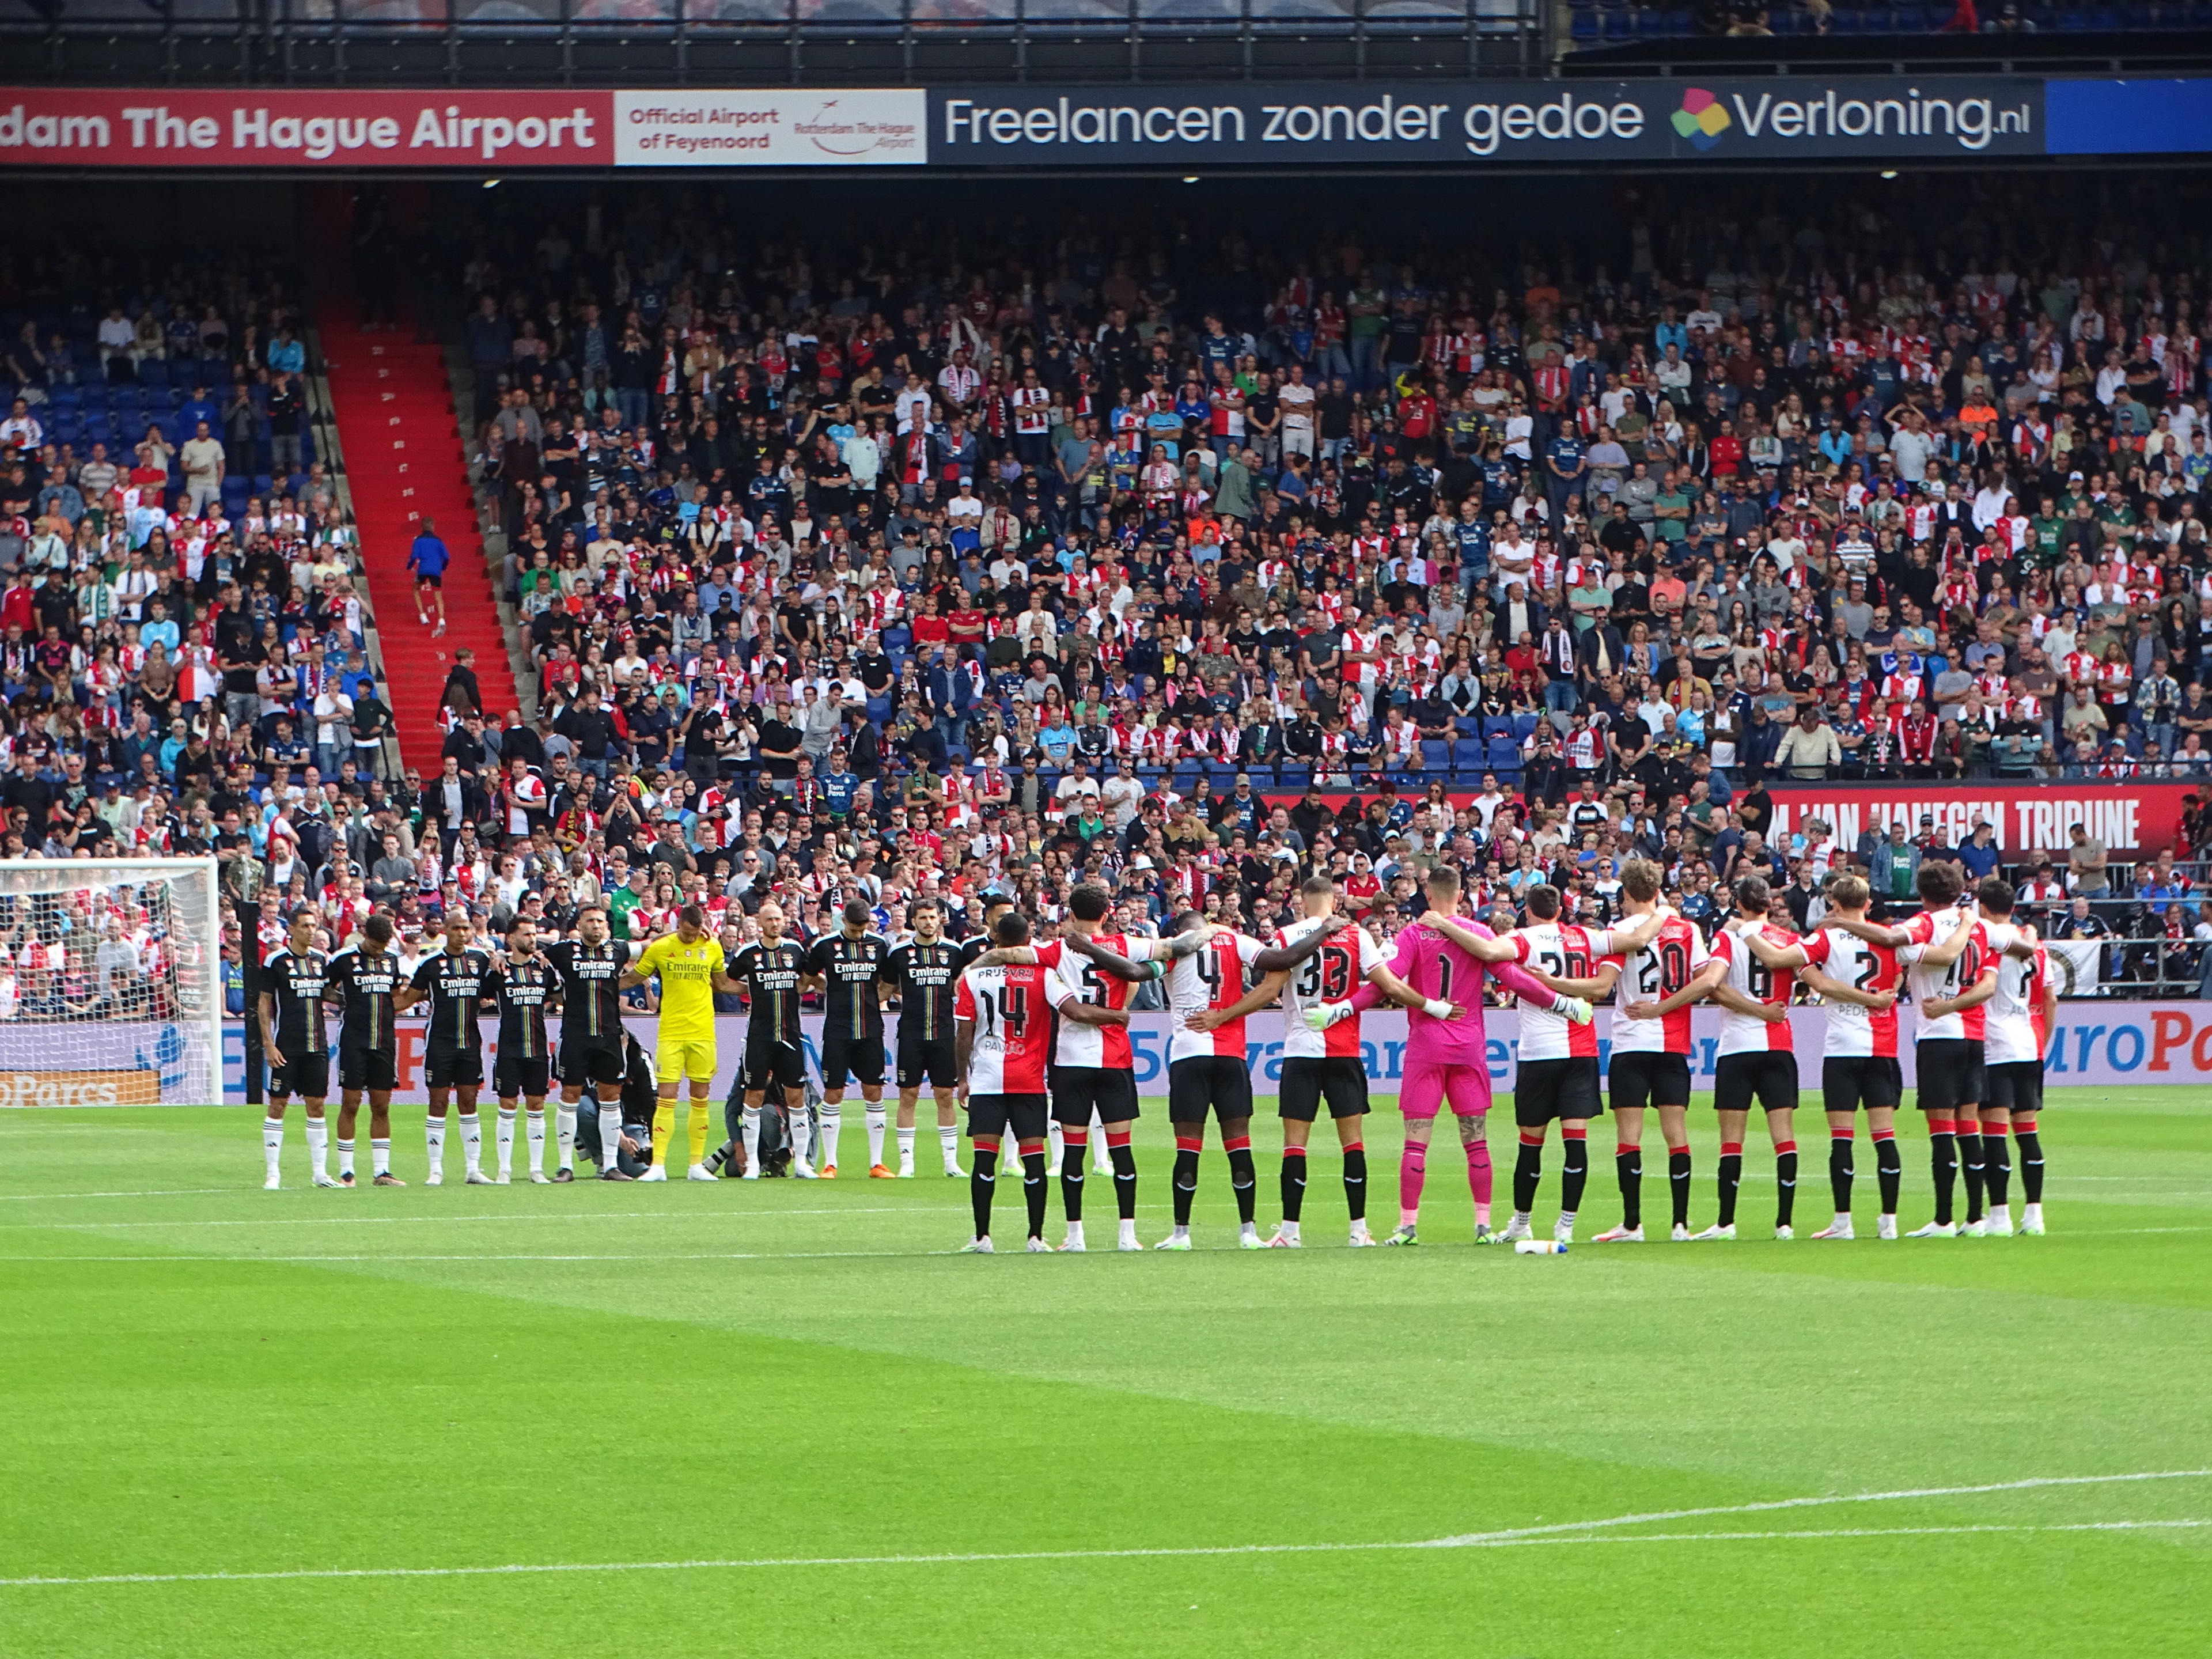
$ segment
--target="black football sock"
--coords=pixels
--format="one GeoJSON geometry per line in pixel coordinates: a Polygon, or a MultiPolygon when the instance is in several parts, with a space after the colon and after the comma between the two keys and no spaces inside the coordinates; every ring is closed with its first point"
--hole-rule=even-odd
{"type": "Polygon", "coordinates": [[[998,1143],[995,1138],[982,1138],[975,1141],[971,1163],[970,1183],[975,1238],[987,1238],[989,1235],[998,1159],[998,1143]]]}
{"type": "Polygon", "coordinates": [[[1060,1178],[1066,1219],[1072,1224],[1082,1221],[1085,1171],[1088,1158],[1088,1128],[1082,1127],[1063,1126],[1064,1146],[1060,1178]]]}
{"type": "Polygon", "coordinates": [[[1367,1165],[1363,1142],[1354,1142],[1343,1147],[1343,1181],[1350,1219],[1354,1222],[1364,1221],[1366,1212],[1367,1183],[1367,1165]]]}
{"type": "Polygon", "coordinates": [[[2014,1127],[2014,1137],[2017,1146],[2023,1202],[2027,1204],[2039,1204],[2042,1200],[2044,1164],[2038,1130],[2033,1127],[2023,1127],[2016,1123],[2014,1127]]]}
{"type": "Polygon", "coordinates": [[[1642,1170],[1639,1146],[1622,1146],[1617,1147],[1616,1160],[1617,1180],[1622,1201],[1622,1227],[1632,1231],[1641,1226],[1641,1190],[1642,1170]]]}
{"type": "Polygon", "coordinates": [[[1225,1139],[1224,1146],[1241,1225],[1249,1226],[1255,1223],[1256,1213],[1256,1169],[1249,1137],[1241,1136],[1225,1139]]]}
{"type": "Polygon", "coordinates": [[[1118,1217],[1122,1220],[1133,1220],[1136,1213],[1137,1169],[1128,1130],[1108,1130],[1109,1151],[1114,1170],[1114,1180],[1118,1217]]]}
{"type": "Polygon", "coordinates": [[[1296,1223],[1301,1221],[1307,1174],[1307,1152],[1303,1146],[1285,1148],[1280,1176],[1280,1195],[1283,1218],[1287,1222],[1296,1223]]]}
{"type": "Polygon", "coordinates": [[[1901,1188],[1902,1162],[1901,1151],[1893,1129],[1872,1131],[1876,1162],[1881,1215],[1893,1217],[1896,1214],[1901,1188]]]}
{"type": "Polygon", "coordinates": [[[1197,1182],[1201,1140],[1200,1137],[1178,1135],[1172,1177],[1172,1198],[1174,1225],[1181,1230],[1188,1228],[1197,1182]]]}
{"type": "Polygon", "coordinates": [[[1835,1212],[1838,1217],[1848,1217],[1850,1212],[1855,1172],[1854,1129],[1833,1129],[1832,1133],[1829,1172],[1835,1212]]]}
{"type": "Polygon", "coordinates": [[[1031,1238],[1042,1238],[1044,1227],[1049,1180],[1045,1145],[1039,1143],[1024,1146],[1020,1152],[1027,1215],[1028,1236],[1031,1238]]]}
{"type": "Polygon", "coordinates": [[[726,1140],[712,1153],[707,1161],[707,1165],[711,1171],[719,1173],[734,1154],[735,1140],[726,1140]]]}
{"type": "Polygon", "coordinates": [[[1692,1176],[1692,1154],[1687,1147],[1669,1150],[1668,1162],[1673,1225],[1680,1227],[1687,1227],[1692,1176]]]}
{"type": "Polygon", "coordinates": [[[1939,1225],[1949,1224],[1953,1219],[1957,1171],[1957,1144],[1950,1119],[1929,1119],[1931,1171],[1935,1201],[1935,1223],[1939,1225]]]}
{"type": "Polygon", "coordinates": [[[1796,1141],[1790,1140],[1776,1143],[1778,1195],[1777,1228],[1791,1224],[1798,1165],[1798,1154],[1796,1141]]]}
{"type": "Polygon", "coordinates": [[[1992,1210],[2008,1205],[2011,1170],[2008,1136],[2001,1133],[1984,1133],[1980,1138],[1983,1158],[1984,1182],[1988,1206],[1992,1210]]]}
{"type": "Polygon", "coordinates": [[[1957,1120],[1956,1135],[1959,1158],[1966,1198],[1966,1221],[1970,1224],[1980,1221],[1984,1215],[1984,1169],[1981,1140],[1977,1119],[1957,1120]]]}
{"type": "Polygon", "coordinates": [[[1718,1224],[1723,1227],[1734,1225],[1742,1160],[1741,1143],[1724,1142],[1721,1144],[1717,1173],[1718,1224]]]}
{"type": "Polygon", "coordinates": [[[1563,1152],[1561,1212],[1565,1216],[1578,1213],[1588,1176],[1587,1127],[1580,1126],[1571,1128],[1563,1125],[1563,1152]]]}
{"type": "Polygon", "coordinates": [[[1520,1137],[1512,1182],[1514,1212],[1519,1216],[1532,1213],[1540,1177],[1543,1145],[1540,1130],[1533,1142],[1529,1138],[1530,1131],[1523,1130],[1520,1137]]]}

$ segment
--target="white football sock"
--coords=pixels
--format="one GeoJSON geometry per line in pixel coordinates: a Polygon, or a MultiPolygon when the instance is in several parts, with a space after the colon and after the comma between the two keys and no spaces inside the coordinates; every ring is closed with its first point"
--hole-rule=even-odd
{"type": "Polygon", "coordinates": [[[1055,1118],[1048,1121],[1048,1170],[1057,1170],[1062,1166],[1064,1152],[1064,1133],[1061,1126],[1055,1118]]]}
{"type": "Polygon", "coordinates": [[[741,1109],[741,1137],[745,1158],[747,1172],[757,1171],[759,1154],[758,1148],[761,1108],[747,1106],[741,1109]]]}
{"type": "Polygon", "coordinates": [[[459,1115],[459,1122],[466,1171],[472,1173],[480,1170],[482,1140],[480,1118],[474,1110],[459,1115]]]}
{"type": "Polygon", "coordinates": [[[305,1122],[305,1135],[313,1175],[318,1178],[326,1177],[329,1145],[329,1129],[326,1119],[309,1117],[305,1122]]]}
{"type": "Polygon", "coordinates": [[[1121,1220],[1119,1224],[1119,1242],[1125,1245],[1133,1245],[1138,1243],[1137,1224],[1133,1218],[1121,1220]]]}
{"type": "Polygon", "coordinates": [[[901,1170],[913,1169],[916,1140],[916,1129],[914,1126],[900,1127],[896,1130],[901,1170]]]}
{"type": "Polygon", "coordinates": [[[1084,1224],[1081,1221],[1072,1221],[1066,1224],[1066,1243],[1072,1246],[1081,1246],[1085,1244],[1084,1224]]]}
{"type": "MultiPolygon", "coordinates": [[[[388,1138],[373,1139],[370,1144],[373,1176],[389,1174],[391,1162],[391,1143],[388,1138]]],[[[349,1152],[345,1161],[350,1166],[349,1152]]]]}
{"type": "Polygon", "coordinates": [[[798,1163],[810,1163],[809,1153],[811,1143],[811,1127],[805,1111],[803,1108],[796,1110],[787,1110],[787,1114],[793,1159],[798,1163]]]}
{"type": "Polygon", "coordinates": [[[501,1176],[509,1174],[511,1170],[516,1125],[516,1111],[513,1109],[501,1106],[497,1112],[495,1132],[496,1168],[501,1176]]]}
{"type": "Polygon", "coordinates": [[[864,1116],[868,1148],[868,1162],[871,1170],[883,1164],[883,1151],[888,1117],[885,1109],[878,1103],[865,1107],[864,1116]]]}
{"type": "MultiPolygon", "coordinates": [[[[426,1117],[426,1142],[428,1171],[433,1176],[442,1176],[444,1146],[447,1127],[446,1118],[439,1116],[426,1117]]],[[[377,1143],[372,1142],[373,1148],[377,1143]]]]}
{"type": "Polygon", "coordinates": [[[282,1118],[265,1118],[264,1124],[264,1145],[266,1175],[271,1178],[276,1178],[280,1172],[281,1152],[283,1139],[283,1123],[282,1118]]]}
{"type": "Polygon", "coordinates": [[[958,1129],[956,1126],[941,1126],[939,1130],[945,1167],[949,1170],[957,1167],[958,1150],[958,1129]]]}
{"type": "Polygon", "coordinates": [[[818,1142],[817,1168],[837,1166],[842,1122],[842,1103],[825,1102],[819,1112],[818,1142]]]}
{"type": "Polygon", "coordinates": [[[545,1112],[541,1109],[526,1110],[526,1129],[530,1170],[533,1175],[542,1171],[546,1145],[545,1112]]]}
{"type": "Polygon", "coordinates": [[[355,1142],[350,1139],[340,1139],[336,1144],[338,1156],[339,1173],[342,1176],[355,1174],[355,1142]]]}
{"type": "Polygon", "coordinates": [[[1279,1231],[1285,1238],[1296,1242],[1300,1239],[1301,1222],[1286,1219],[1281,1223],[1279,1231]]]}
{"type": "Polygon", "coordinates": [[[572,1106],[563,1105],[556,1109],[556,1124],[558,1168],[573,1170],[578,1111],[572,1106]]]}

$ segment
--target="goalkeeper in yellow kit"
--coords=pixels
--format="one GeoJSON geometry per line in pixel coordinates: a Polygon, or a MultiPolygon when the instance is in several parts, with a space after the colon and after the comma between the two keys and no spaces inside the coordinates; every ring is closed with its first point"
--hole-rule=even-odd
{"type": "Polygon", "coordinates": [[[710,1121],[709,1100],[718,1063],[713,993],[718,989],[736,995],[741,988],[725,973],[725,954],[719,941],[706,930],[704,913],[699,905],[688,904],[679,911],[676,933],[653,940],[619,981],[625,988],[643,984],[657,975],[660,981],[660,1009],[655,1067],[660,1102],[654,1116],[652,1164],[641,1181],[666,1181],[666,1163],[673,1133],[675,1104],[681,1082],[689,1081],[690,1180],[714,1181],[705,1164],[710,1121]]]}

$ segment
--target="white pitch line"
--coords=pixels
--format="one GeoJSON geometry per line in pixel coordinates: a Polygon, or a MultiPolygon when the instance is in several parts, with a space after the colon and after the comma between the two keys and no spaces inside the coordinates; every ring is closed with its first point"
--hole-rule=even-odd
{"type": "Polygon", "coordinates": [[[256,1218],[121,1221],[52,1221],[31,1223],[0,1223],[0,1230],[40,1231],[262,1227],[489,1222],[507,1224],[540,1222],[571,1225],[579,1221],[635,1220],[746,1220],[800,1217],[926,1213],[920,1206],[896,1206],[759,1211],[670,1211],[647,1212],[611,1212],[586,1210],[463,1215],[413,1214],[392,1216],[364,1215],[312,1218],[256,1218]]]}
{"type": "Polygon", "coordinates": [[[756,1252],[588,1254],[522,1253],[492,1255],[473,1254],[243,1255],[173,1254],[40,1255],[0,1256],[0,1263],[258,1263],[286,1264],[423,1262],[465,1262],[586,1263],[642,1261],[658,1262],[860,1259],[911,1259],[931,1254],[950,1256],[959,1253],[951,1250],[931,1253],[908,1251],[756,1252]]]}
{"type": "Polygon", "coordinates": [[[302,1569],[240,1571],[0,1577],[0,1589],[13,1588],[386,1578],[430,1578],[589,1573],[985,1564],[1073,1560],[1224,1557],[1483,1548],[1574,1544],[1785,1540],[2014,1533],[2112,1532],[2212,1528],[2212,1519],[2045,1524],[1966,1524],[1950,1527],[1594,1535],[1598,1530],[1662,1521],[1808,1507],[2008,1492],[2037,1488],[2212,1477],[2212,1469],[2034,1479],[2012,1482],[1799,1498],[1635,1515],[1418,1540],[1109,1548],[1050,1551],[894,1554],[821,1558],[707,1559],[664,1561],[489,1565],[475,1566],[302,1569]]]}
{"type": "Polygon", "coordinates": [[[96,1199],[141,1199],[195,1195],[216,1195],[240,1192],[243,1188],[224,1188],[196,1189],[169,1189],[130,1192],[102,1192],[58,1194],[40,1193],[0,1194],[0,1201],[70,1200],[96,1199]]]}

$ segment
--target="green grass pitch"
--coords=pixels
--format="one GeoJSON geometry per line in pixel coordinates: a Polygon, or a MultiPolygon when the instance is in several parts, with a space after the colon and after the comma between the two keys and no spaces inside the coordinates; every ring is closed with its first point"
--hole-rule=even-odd
{"type": "MultiPolygon", "coordinates": [[[[1861,1134],[1858,1243],[1811,1243],[1829,1207],[1820,1114],[1803,1110],[1798,1241],[1771,1241],[1771,1163],[1754,1127],[1740,1243],[1579,1248],[1560,1259],[1474,1249],[1462,1162],[1446,1145],[1431,1154],[1422,1249],[1346,1251],[1333,1136],[1317,1134],[1304,1252],[1239,1253],[1218,1146],[1206,1157],[1194,1255],[1115,1255],[1109,1183],[1091,1185],[1091,1255],[965,1258],[966,1183],[862,1180],[856,1109],[839,1182],[425,1189],[419,1108],[398,1111],[398,1190],[312,1191],[295,1109],[281,1194],[263,1193],[256,1115],[242,1109],[13,1112],[0,1116],[0,1246],[9,1445],[0,1515],[0,1655],[76,1656],[883,1656],[1582,1659],[1589,1656],[2152,1656],[2203,1652],[2212,1551],[2212,1103],[2203,1090],[2055,1091],[2044,1119],[2051,1236],[1998,1241],[1874,1242],[1872,1158],[1861,1134]]],[[[1140,1139],[1146,1242],[1166,1227],[1166,1127],[1154,1109],[1140,1139]]],[[[1394,1221],[1398,1119],[1382,1110],[1370,1128],[1378,1232],[1394,1221]]],[[[1617,1218],[1608,1128],[1597,1125],[1584,1237],[1617,1218]]],[[[1924,1137],[1906,1127],[1905,1225],[1929,1214],[1924,1137]]],[[[1259,1119],[1261,1224],[1276,1218],[1276,1128],[1259,1119]]],[[[1695,1224],[1711,1219],[1712,1139],[1701,1111],[1695,1224]]],[[[1019,1243],[1018,1186],[1006,1183],[1000,1236],[1019,1243]]],[[[1664,1174],[1647,1154],[1646,1206],[1665,1214],[1664,1174]]],[[[1514,1131],[1493,1120],[1503,1200],[1514,1131]]],[[[1538,1218],[1556,1206],[1556,1141],[1538,1218]]]]}

